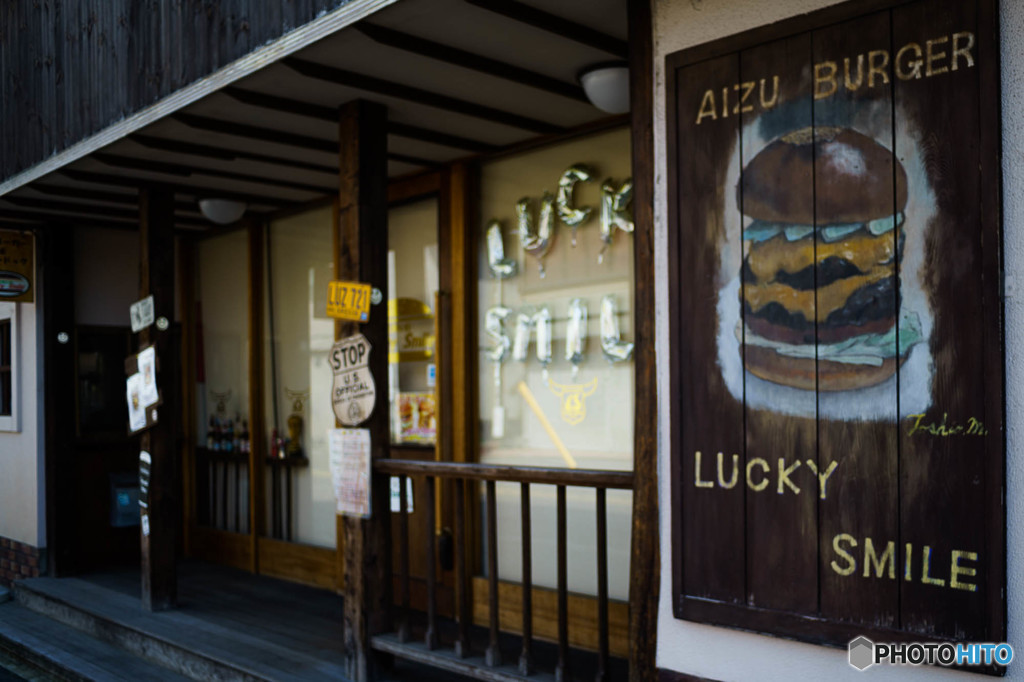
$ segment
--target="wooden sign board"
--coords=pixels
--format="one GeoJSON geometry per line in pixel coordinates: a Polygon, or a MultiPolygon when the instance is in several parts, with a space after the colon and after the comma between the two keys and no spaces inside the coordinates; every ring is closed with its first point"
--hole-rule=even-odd
{"type": "Polygon", "coordinates": [[[842,645],[861,634],[884,638],[989,641],[1005,640],[1005,549],[1002,314],[997,7],[993,0],[924,0],[894,5],[850,3],[672,55],[667,59],[672,332],[673,584],[676,617],[842,645]]]}
{"type": "Polygon", "coordinates": [[[34,237],[31,233],[11,230],[0,230],[0,301],[32,303],[34,299],[35,266],[34,255],[34,237]]]}

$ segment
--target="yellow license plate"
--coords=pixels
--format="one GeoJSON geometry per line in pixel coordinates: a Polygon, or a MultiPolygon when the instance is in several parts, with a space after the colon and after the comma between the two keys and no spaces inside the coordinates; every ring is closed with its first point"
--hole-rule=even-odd
{"type": "Polygon", "coordinates": [[[333,318],[363,322],[367,322],[371,301],[371,288],[369,284],[341,281],[331,281],[329,284],[326,314],[333,318]]]}

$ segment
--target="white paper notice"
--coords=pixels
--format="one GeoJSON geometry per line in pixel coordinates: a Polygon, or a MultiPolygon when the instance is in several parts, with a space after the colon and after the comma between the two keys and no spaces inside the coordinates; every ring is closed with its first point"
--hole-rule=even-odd
{"type": "Polygon", "coordinates": [[[137,354],[138,372],[142,379],[142,387],[140,395],[141,404],[146,408],[157,403],[159,398],[158,388],[156,382],[156,361],[155,348],[151,346],[137,354]]]}
{"type": "Polygon", "coordinates": [[[146,407],[142,403],[141,397],[142,389],[142,375],[138,373],[129,376],[126,382],[127,388],[126,394],[127,398],[130,431],[134,432],[143,429],[146,425],[146,407]]]}
{"type": "Polygon", "coordinates": [[[337,502],[337,513],[365,518],[370,517],[370,493],[371,447],[370,433],[368,429],[342,429],[328,429],[329,458],[331,474],[337,502]]]}

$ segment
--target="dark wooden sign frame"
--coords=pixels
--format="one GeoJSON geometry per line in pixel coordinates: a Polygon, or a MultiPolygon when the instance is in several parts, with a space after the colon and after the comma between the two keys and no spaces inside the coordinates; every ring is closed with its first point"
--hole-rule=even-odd
{"type": "Polygon", "coordinates": [[[675,617],[840,646],[861,634],[878,641],[1004,641],[1006,636],[1004,383],[998,10],[995,0],[890,2],[850,2],[672,54],[666,58],[670,292],[673,606],[675,617]]]}

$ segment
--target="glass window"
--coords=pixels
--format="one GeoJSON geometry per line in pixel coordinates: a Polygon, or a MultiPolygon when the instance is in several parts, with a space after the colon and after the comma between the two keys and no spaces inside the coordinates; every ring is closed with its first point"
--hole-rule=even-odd
{"type": "Polygon", "coordinates": [[[197,452],[196,468],[197,502],[196,518],[199,524],[237,532],[248,532],[248,492],[249,313],[248,237],[244,229],[201,240],[197,246],[196,290],[197,294],[196,368],[197,452]]]}
{"type": "Polygon", "coordinates": [[[0,417],[10,418],[13,413],[13,331],[13,304],[6,304],[5,308],[0,309],[0,417]]]}
{"type": "Polygon", "coordinates": [[[335,320],[326,316],[328,283],[334,278],[332,208],[327,206],[272,222],[268,227],[266,245],[266,326],[268,338],[265,348],[266,441],[272,458],[265,473],[268,536],[328,548],[336,548],[335,500],[329,466],[328,431],[336,426],[331,401],[332,373],[326,361],[334,341],[335,320]]]}
{"type": "Polygon", "coordinates": [[[389,388],[392,442],[396,444],[435,445],[437,431],[435,329],[435,298],[439,283],[438,222],[438,203],[436,199],[427,199],[391,209],[388,214],[389,336],[389,388]]]}
{"type": "MultiPolygon", "coordinates": [[[[631,469],[633,457],[633,365],[631,354],[633,295],[633,246],[630,225],[631,206],[625,184],[631,173],[629,129],[619,129],[484,164],[481,179],[481,225],[478,273],[480,460],[486,463],[591,469],[631,469]],[[501,229],[500,253],[494,225],[501,229]]],[[[594,491],[569,488],[568,501],[570,591],[596,593],[594,491]]],[[[548,486],[533,486],[534,584],[551,587],[556,585],[555,489],[548,486]]],[[[618,598],[627,598],[631,493],[609,490],[608,503],[610,594],[618,598]]],[[[498,500],[500,578],[520,581],[519,485],[499,485],[498,500]]]]}

